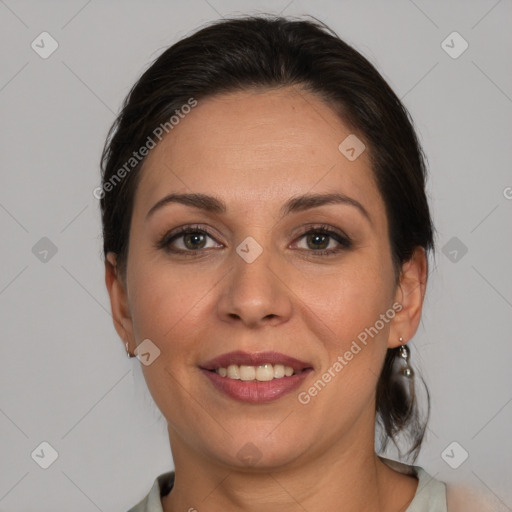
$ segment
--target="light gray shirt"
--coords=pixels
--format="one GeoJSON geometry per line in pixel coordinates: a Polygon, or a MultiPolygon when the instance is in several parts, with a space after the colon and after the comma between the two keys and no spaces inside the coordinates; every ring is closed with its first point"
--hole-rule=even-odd
{"type": "MultiPolygon", "coordinates": [[[[446,495],[446,485],[432,477],[419,466],[410,466],[381,457],[381,460],[394,469],[402,473],[415,475],[418,479],[418,485],[414,498],[405,512],[447,512],[446,495]]],[[[174,471],[170,471],[162,474],[156,478],[150,491],[140,502],[127,512],[163,512],[161,498],[169,493],[172,488],[174,480],[174,471]]]]}

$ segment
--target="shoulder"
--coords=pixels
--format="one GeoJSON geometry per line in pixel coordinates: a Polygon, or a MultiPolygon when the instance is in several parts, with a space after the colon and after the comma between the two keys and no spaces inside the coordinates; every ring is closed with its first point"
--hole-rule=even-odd
{"type": "Polygon", "coordinates": [[[448,512],[447,505],[447,488],[445,483],[438,480],[432,476],[419,466],[412,466],[418,479],[418,485],[416,493],[406,512],[448,512]]]}
{"type": "Polygon", "coordinates": [[[447,491],[446,484],[433,477],[420,466],[413,466],[381,457],[380,458],[383,462],[394,470],[404,474],[417,476],[418,484],[414,497],[405,512],[448,512],[447,505],[447,491]]]}
{"type": "Polygon", "coordinates": [[[483,489],[479,489],[465,484],[445,483],[433,477],[421,467],[408,465],[389,459],[379,457],[383,462],[393,469],[404,474],[415,475],[418,479],[418,486],[414,497],[405,512],[507,512],[511,510],[499,498],[483,489]]]}
{"type": "Polygon", "coordinates": [[[506,512],[511,510],[504,502],[495,495],[482,488],[478,489],[470,485],[460,484],[448,484],[447,489],[447,496],[448,512],[506,512]]]}
{"type": "Polygon", "coordinates": [[[163,512],[161,498],[169,493],[172,488],[174,481],[174,471],[169,471],[158,476],[155,480],[148,494],[138,503],[135,506],[128,510],[128,512],[163,512]]]}

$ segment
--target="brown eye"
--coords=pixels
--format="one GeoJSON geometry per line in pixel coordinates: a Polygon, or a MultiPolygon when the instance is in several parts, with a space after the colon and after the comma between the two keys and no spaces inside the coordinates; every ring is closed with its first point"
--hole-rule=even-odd
{"type": "Polygon", "coordinates": [[[158,249],[163,249],[170,252],[179,253],[187,253],[204,252],[204,250],[223,247],[222,244],[218,243],[212,235],[211,235],[204,229],[192,226],[190,226],[164,235],[155,246],[158,249]]]}
{"type": "Polygon", "coordinates": [[[332,228],[324,227],[316,227],[303,233],[294,244],[295,247],[302,250],[309,251],[312,255],[321,256],[333,255],[343,250],[347,250],[352,247],[352,243],[348,236],[333,230],[332,228]]]}
{"type": "Polygon", "coordinates": [[[327,248],[331,237],[329,235],[320,233],[314,233],[312,234],[308,234],[306,240],[307,240],[308,248],[315,250],[323,250],[327,248]]]}
{"type": "Polygon", "coordinates": [[[193,233],[188,233],[182,236],[184,245],[187,249],[192,250],[202,249],[206,244],[206,236],[198,231],[193,233]]]}

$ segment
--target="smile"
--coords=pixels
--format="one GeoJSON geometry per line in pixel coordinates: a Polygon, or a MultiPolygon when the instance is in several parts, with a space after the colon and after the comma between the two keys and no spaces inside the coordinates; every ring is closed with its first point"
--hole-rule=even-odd
{"type": "Polygon", "coordinates": [[[221,377],[225,377],[231,379],[246,381],[251,381],[256,380],[261,382],[288,377],[300,372],[303,370],[295,371],[292,367],[281,364],[272,365],[271,362],[256,366],[242,365],[230,365],[226,368],[224,367],[220,367],[215,370],[221,377]]]}
{"type": "Polygon", "coordinates": [[[250,354],[238,351],[220,356],[200,366],[201,369],[216,389],[231,398],[240,401],[254,403],[267,402],[275,400],[296,389],[313,369],[311,365],[283,354],[272,352],[267,352],[256,354],[250,354]]]}

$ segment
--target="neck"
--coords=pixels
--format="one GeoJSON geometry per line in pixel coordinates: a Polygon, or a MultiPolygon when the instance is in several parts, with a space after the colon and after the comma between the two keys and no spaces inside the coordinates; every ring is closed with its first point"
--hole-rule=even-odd
{"type": "Polygon", "coordinates": [[[381,462],[374,450],[374,433],[373,428],[363,436],[360,431],[351,433],[338,442],[329,445],[328,449],[313,456],[301,455],[289,465],[276,468],[249,471],[220,464],[192,449],[169,427],[169,434],[175,467],[175,480],[173,489],[162,501],[165,512],[175,512],[179,510],[191,510],[217,512],[228,510],[237,510],[245,512],[267,512],[271,506],[283,512],[295,512],[299,509],[308,510],[338,511],[342,503],[344,512],[386,511],[390,510],[399,511],[405,510],[413,497],[417,486],[417,478],[399,474],[381,462]]]}

